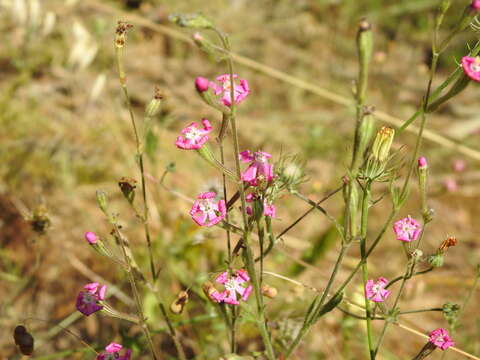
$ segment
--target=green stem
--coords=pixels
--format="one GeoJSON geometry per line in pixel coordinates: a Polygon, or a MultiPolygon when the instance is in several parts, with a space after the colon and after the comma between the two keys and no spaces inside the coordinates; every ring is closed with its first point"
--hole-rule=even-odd
{"type": "Polygon", "coordinates": [[[361,219],[361,226],[360,231],[361,235],[360,244],[360,249],[362,261],[362,277],[364,292],[364,298],[366,313],[367,334],[367,338],[369,353],[372,360],[375,358],[375,354],[373,344],[372,316],[371,311],[370,301],[367,296],[366,289],[366,284],[368,280],[368,270],[366,254],[366,247],[367,225],[371,194],[371,184],[368,182],[365,186],[363,194],[362,206],[361,219]]]}

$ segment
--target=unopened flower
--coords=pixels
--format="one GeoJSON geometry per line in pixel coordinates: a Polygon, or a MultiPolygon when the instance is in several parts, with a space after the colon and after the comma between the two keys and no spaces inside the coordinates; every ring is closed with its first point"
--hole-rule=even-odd
{"type": "Polygon", "coordinates": [[[200,194],[194,204],[190,212],[191,217],[198,225],[203,226],[212,226],[218,223],[224,219],[227,211],[225,202],[223,199],[215,202],[216,193],[212,192],[206,192],[200,194]]]}
{"type": "Polygon", "coordinates": [[[183,149],[190,150],[194,149],[195,150],[200,148],[209,140],[208,134],[212,131],[212,127],[210,123],[207,119],[202,119],[203,129],[198,127],[198,125],[195,121],[181,131],[184,136],[178,136],[175,144],[178,148],[183,149]]]}
{"type": "Polygon", "coordinates": [[[250,163],[248,168],[241,174],[241,179],[246,182],[250,183],[250,185],[255,186],[258,184],[258,180],[263,180],[269,182],[273,179],[273,165],[267,161],[273,156],[266,152],[261,151],[253,152],[253,153],[249,150],[245,151],[242,151],[239,155],[241,161],[245,163],[250,163]]]}
{"type": "Polygon", "coordinates": [[[253,289],[252,285],[244,286],[248,283],[250,279],[247,273],[244,269],[236,270],[236,276],[229,275],[229,272],[224,272],[217,276],[218,277],[214,280],[218,283],[223,285],[225,289],[220,292],[216,290],[210,293],[210,298],[214,301],[219,303],[222,302],[233,305],[239,305],[238,294],[241,300],[247,301],[249,296],[253,289]]]}
{"type": "Polygon", "coordinates": [[[98,239],[97,235],[93,232],[92,232],[88,231],[90,232],[85,232],[84,236],[88,243],[92,245],[96,244],[98,239]]]}
{"type": "Polygon", "coordinates": [[[388,158],[395,133],[395,129],[383,126],[378,132],[375,138],[374,142],[372,146],[372,155],[374,159],[381,163],[385,162],[388,158]]]}
{"type": "Polygon", "coordinates": [[[477,82],[480,82],[480,57],[476,57],[464,56],[462,59],[462,66],[464,71],[469,78],[477,82]]]}
{"type": "Polygon", "coordinates": [[[388,279],[381,277],[377,279],[377,283],[372,280],[368,280],[365,286],[366,295],[369,300],[376,302],[382,302],[386,300],[390,294],[389,290],[385,289],[385,287],[388,283],[388,279]]]}
{"type": "Polygon", "coordinates": [[[197,91],[201,93],[207,91],[209,88],[210,81],[206,78],[202,77],[197,77],[195,80],[195,87],[197,91]]]}
{"type": "Polygon", "coordinates": [[[105,351],[102,352],[98,355],[96,359],[99,360],[129,360],[131,357],[132,350],[126,348],[122,356],[120,353],[123,347],[122,345],[115,343],[110,343],[107,347],[106,345],[105,351]]]}
{"type": "Polygon", "coordinates": [[[409,216],[398,221],[394,223],[393,229],[396,235],[398,240],[409,242],[417,240],[422,230],[419,222],[409,216]]]}
{"type": "Polygon", "coordinates": [[[439,328],[432,331],[429,335],[429,342],[433,344],[442,350],[445,350],[450,347],[454,345],[454,343],[449,335],[447,330],[443,328],[439,328]]]}
{"type": "Polygon", "coordinates": [[[274,287],[267,285],[263,285],[261,289],[263,295],[267,297],[272,299],[276,297],[278,293],[278,290],[274,287]]]}
{"type": "Polygon", "coordinates": [[[471,7],[472,9],[476,11],[480,11],[480,0],[472,0],[471,7]]]}
{"type": "MultiPolygon", "coordinates": [[[[264,216],[268,216],[273,218],[276,217],[276,207],[270,202],[266,199],[264,199],[263,204],[263,214],[264,216]]],[[[246,201],[249,202],[253,202],[258,198],[252,193],[251,193],[246,196],[246,201]]],[[[246,210],[248,215],[253,216],[254,212],[252,208],[253,207],[247,206],[246,210]]]]}
{"type": "MultiPolygon", "coordinates": [[[[216,79],[218,83],[210,82],[210,86],[213,90],[215,95],[220,96],[222,103],[226,106],[231,106],[231,82],[229,74],[225,74],[217,77],[216,79]]],[[[250,91],[248,83],[246,79],[240,79],[238,84],[235,82],[239,75],[233,74],[234,90],[234,102],[237,104],[241,103],[248,95],[250,91]]]]}
{"type": "Polygon", "coordinates": [[[103,305],[100,303],[105,299],[105,295],[107,287],[106,285],[101,286],[97,282],[93,283],[90,283],[84,286],[84,290],[80,292],[77,297],[76,303],[76,307],[78,311],[87,316],[91,315],[93,313],[103,309],[103,305]]]}
{"type": "Polygon", "coordinates": [[[418,168],[420,169],[424,169],[428,168],[428,164],[426,158],[422,156],[418,160],[418,168]]]}

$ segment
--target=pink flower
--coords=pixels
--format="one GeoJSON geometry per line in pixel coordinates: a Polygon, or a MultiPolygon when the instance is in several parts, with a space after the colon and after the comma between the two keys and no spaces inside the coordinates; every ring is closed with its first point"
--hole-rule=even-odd
{"type": "Polygon", "coordinates": [[[92,245],[96,243],[98,238],[97,239],[97,235],[93,232],[86,232],[84,235],[84,236],[88,243],[92,245]]]}
{"type": "Polygon", "coordinates": [[[473,10],[478,11],[480,10],[480,0],[472,0],[471,7],[473,10]]]}
{"type": "Polygon", "coordinates": [[[417,240],[422,230],[419,222],[409,216],[398,221],[394,223],[393,229],[396,235],[398,240],[409,242],[417,240]]]}
{"type": "Polygon", "coordinates": [[[268,159],[269,159],[273,156],[267,152],[259,151],[253,153],[249,150],[240,153],[239,156],[241,161],[245,163],[250,163],[249,167],[241,175],[241,179],[246,182],[253,186],[257,186],[258,180],[265,180],[269,183],[273,178],[273,165],[268,163],[268,159]]]}
{"type": "Polygon", "coordinates": [[[203,77],[197,77],[195,81],[195,86],[197,91],[200,92],[204,92],[208,90],[209,88],[209,83],[210,83],[208,79],[203,77]]]}
{"type": "Polygon", "coordinates": [[[241,286],[246,284],[250,279],[247,273],[244,269],[236,270],[236,276],[232,276],[227,273],[229,272],[224,272],[217,276],[216,282],[223,285],[225,289],[224,291],[220,292],[216,290],[212,292],[210,296],[214,301],[219,303],[222,302],[233,305],[239,305],[239,302],[237,298],[237,293],[240,297],[242,301],[247,301],[253,289],[252,285],[248,285],[247,287],[241,286]]]}
{"type": "Polygon", "coordinates": [[[120,351],[122,350],[123,346],[119,344],[115,343],[111,343],[104,349],[106,350],[102,352],[97,356],[96,360],[129,360],[131,356],[132,350],[128,349],[125,350],[124,355],[120,355],[120,351]]]}
{"type": "Polygon", "coordinates": [[[454,343],[449,335],[447,330],[443,328],[438,328],[434,330],[429,334],[429,339],[430,343],[431,343],[438,347],[442,350],[445,350],[450,347],[454,345],[454,343]]]}
{"type": "Polygon", "coordinates": [[[101,305],[101,301],[105,300],[105,295],[107,287],[106,285],[100,286],[96,283],[90,283],[84,286],[84,291],[79,292],[76,302],[76,307],[78,311],[87,316],[91,315],[93,313],[103,309],[103,305],[101,305]]]}
{"type": "Polygon", "coordinates": [[[194,204],[190,212],[191,217],[198,225],[203,226],[212,226],[220,222],[225,218],[227,209],[226,208],[225,201],[222,199],[217,202],[213,201],[216,196],[216,192],[206,192],[200,194],[194,204]]]}
{"type": "Polygon", "coordinates": [[[210,123],[207,119],[202,119],[202,124],[204,129],[198,128],[198,125],[195,121],[181,131],[184,136],[178,136],[175,144],[178,148],[187,150],[198,149],[202,147],[209,139],[208,134],[212,131],[212,127],[210,123]]]}
{"type": "Polygon", "coordinates": [[[377,283],[372,280],[368,280],[365,286],[366,294],[367,298],[375,302],[382,302],[386,300],[390,294],[390,291],[385,289],[385,287],[388,283],[388,280],[383,277],[377,278],[377,283]]]}
{"type": "Polygon", "coordinates": [[[418,160],[418,168],[421,169],[425,169],[429,166],[428,165],[427,161],[425,157],[420,157],[418,160]]]}
{"type": "Polygon", "coordinates": [[[476,57],[464,56],[462,59],[462,66],[466,75],[475,81],[480,82],[480,57],[476,57]]]}
{"type": "Polygon", "coordinates": [[[452,165],[454,171],[457,172],[463,172],[466,168],[466,162],[462,159],[455,159],[452,165]]]}
{"type": "MultiPolygon", "coordinates": [[[[222,103],[226,106],[231,106],[231,83],[229,74],[225,74],[217,77],[216,79],[219,84],[210,81],[210,86],[213,90],[214,94],[221,97],[222,103]]],[[[241,103],[248,95],[250,91],[247,80],[241,78],[238,85],[234,79],[234,100],[236,104],[241,103]]],[[[239,75],[233,74],[233,78],[237,79],[239,75]]]]}
{"type": "Polygon", "coordinates": [[[454,192],[458,190],[458,185],[457,181],[453,178],[446,178],[444,181],[444,185],[447,191],[450,192],[454,192]]]}

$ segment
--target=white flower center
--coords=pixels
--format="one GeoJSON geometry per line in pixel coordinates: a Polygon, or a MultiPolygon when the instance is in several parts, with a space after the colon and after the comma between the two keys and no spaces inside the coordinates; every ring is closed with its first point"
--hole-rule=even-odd
{"type": "Polygon", "coordinates": [[[96,298],[90,293],[86,292],[84,293],[83,302],[87,304],[91,304],[96,303],[96,298]]]}
{"type": "Polygon", "coordinates": [[[375,284],[372,286],[372,290],[374,293],[378,293],[382,288],[383,287],[379,284],[375,284]]]}
{"type": "Polygon", "coordinates": [[[189,140],[196,140],[201,137],[201,131],[198,129],[193,127],[185,134],[185,138],[189,140]]]}
{"type": "Polygon", "coordinates": [[[237,283],[235,279],[229,279],[224,285],[227,290],[231,291],[235,291],[236,287],[237,287],[237,283]]]}
{"type": "Polygon", "coordinates": [[[480,72],[480,59],[476,59],[471,65],[471,70],[474,72],[480,72]]]}
{"type": "Polygon", "coordinates": [[[255,153],[255,161],[262,163],[268,162],[267,161],[267,159],[265,155],[260,153],[255,153]]]}
{"type": "Polygon", "coordinates": [[[204,200],[200,201],[199,207],[202,212],[208,212],[212,210],[212,205],[210,200],[204,200]]]}

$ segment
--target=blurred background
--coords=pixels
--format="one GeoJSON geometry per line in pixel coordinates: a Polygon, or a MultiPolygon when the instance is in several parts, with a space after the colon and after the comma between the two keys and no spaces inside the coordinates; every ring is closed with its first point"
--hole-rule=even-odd
{"type": "MultiPolygon", "coordinates": [[[[206,116],[216,128],[222,120],[197,97],[193,83],[196,76],[214,77],[227,71],[224,63],[215,62],[188,41],[192,33],[169,24],[168,15],[180,12],[203,12],[230,36],[233,51],[268,67],[265,72],[237,63],[235,72],[250,82],[251,96],[239,107],[240,149],[265,150],[278,159],[282,154],[298,154],[304,161],[309,180],[299,190],[316,201],[339,184],[349,162],[354,124],[354,109],[279,79],[268,72],[270,67],[350,100],[357,71],[355,39],[358,22],[364,16],[373,24],[375,48],[367,103],[404,121],[420,103],[427,83],[433,15],[439,0],[384,1],[380,0],[206,0],[80,0],[0,0],[0,261],[0,359],[20,359],[10,334],[17,323],[25,323],[37,341],[34,359],[93,359],[78,340],[55,326],[59,323],[99,350],[114,340],[134,349],[134,358],[141,358],[144,345],[140,329],[128,323],[96,315],[81,318],[75,310],[75,296],[85,283],[95,281],[110,284],[111,304],[127,313],[132,307],[131,289],[122,271],[90,250],[82,236],[86,230],[106,236],[110,230],[96,203],[95,193],[98,188],[107,192],[112,210],[118,213],[142,269],[149,269],[141,224],[121,196],[117,183],[123,175],[140,180],[135,162],[135,141],[116,72],[113,38],[117,20],[127,20],[135,26],[128,34],[126,68],[133,106],[138,120],[157,85],[165,96],[161,115],[157,118],[148,141],[146,167],[156,262],[161,265],[162,297],[168,305],[182,289],[191,288],[191,300],[183,314],[173,318],[190,359],[217,359],[229,351],[223,320],[201,293],[201,284],[222,268],[226,237],[220,229],[200,229],[189,219],[190,199],[205,190],[219,188],[221,179],[194,154],[176,149],[174,143],[180,129],[206,116]],[[175,162],[175,171],[160,179],[170,164],[175,162]]],[[[459,244],[447,253],[444,267],[410,282],[400,304],[402,310],[441,307],[445,302],[462,303],[471,288],[480,254],[476,219],[480,210],[478,199],[480,109],[478,84],[474,84],[428,119],[428,129],[449,139],[478,150],[467,153],[446,142],[425,140],[422,154],[428,158],[430,169],[430,203],[436,214],[423,243],[425,253],[432,253],[447,236],[456,236],[459,244]]],[[[324,287],[340,243],[326,218],[313,212],[274,249],[265,269],[320,289],[324,287]]],[[[365,331],[363,322],[336,311],[321,319],[296,353],[298,359],[362,359],[365,354],[365,331]]],[[[279,346],[287,344],[300,325],[305,310],[315,294],[307,288],[266,274],[265,281],[280,290],[276,299],[267,301],[269,321],[279,346]]],[[[372,257],[370,275],[394,278],[404,272],[406,258],[390,230],[372,257]]],[[[477,308],[478,294],[476,290],[453,336],[458,348],[480,355],[480,321],[477,308]]],[[[380,359],[409,359],[424,345],[425,339],[391,325],[380,359]]],[[[442,56],[435,85],[446,78],[479,35],[470,29],[457,37],[448,51],[442,56]]],[[[166,360],[176,356],[153,296],[145,295],[144,306],[158,348],[166,360]]],[[[290,195],[278,200],[274,229],[279,232],[309,206],[290,195]]],[[[401,322],[424,333],[448,324],[441,311],[403,316],[401,322]]],[[[239,353],[246,355],[262,347],[248,308],[240,324],[239,353]]],[[[407,156],[413,149],[415,134],[406,131],[395,140],[394,147],[407,156]]],[[[457,21],[468,1],[455,1],[446,18],[443,34],[457,21]]],[[[373,209],[370,232],[378,231],[389,205],[385,200],[373,209]]],[[[402,214],[421,217],[416,186],[402,214]]],[[[352,247],[338,280],[343,279],[356,264],[359,252],[352,247]]],[[[337,195],[324,205],[335,217],[341,216],[343,198],[337,195]]],[[[350,299],[362,296],[359,279],[346,290],[350,299]]],[[[459,355],[448,351],[443,358],[438,350],[431,358],[458,359],[459,355]]]]}

